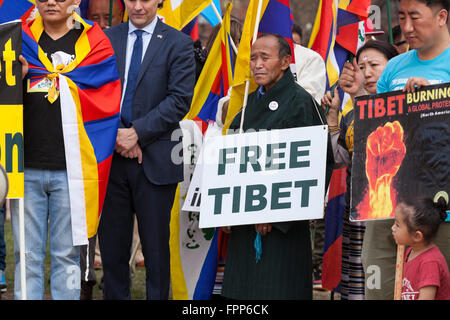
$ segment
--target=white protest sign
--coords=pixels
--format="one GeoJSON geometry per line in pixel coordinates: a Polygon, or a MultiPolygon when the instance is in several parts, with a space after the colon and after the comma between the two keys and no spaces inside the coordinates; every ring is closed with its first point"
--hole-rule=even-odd
{"type": "Polygon", "coordinates": [[[278,222],[298,220],[318,219],[323,217],[327,148],[328,126],[315,126],[278,130],[264,131],[215,137],[207,140],[203,146],[204,159],[201,188],[202,197],[199,224],[200,228],[278,222]]]}
{"type": "MultiPolygon", "coordinates": [[[[203,144],[202,146],[195,167],[186,197],[183,206],[182,211],[191,211],[198,212],[200,211],[201,195],[201,184],[203,156],[203,144]]],[[[222,128],[215,123],[210,123],[205,133],[204,139],[205,141],[210,138],[216,136],[222,136],[222,128]]]]}

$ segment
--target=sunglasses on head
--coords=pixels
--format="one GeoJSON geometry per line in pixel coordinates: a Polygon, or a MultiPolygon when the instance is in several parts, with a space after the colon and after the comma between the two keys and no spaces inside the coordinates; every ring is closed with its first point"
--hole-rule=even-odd
{"type": "MultiPolygon", "coordinates": [[[[38,2],[43,3],[48,2],[48,0],[38,0],[38,2]]],[[[65,0],[55,0],[55,2],[57,2],[61,3],[67,1],[65,0]]]]}

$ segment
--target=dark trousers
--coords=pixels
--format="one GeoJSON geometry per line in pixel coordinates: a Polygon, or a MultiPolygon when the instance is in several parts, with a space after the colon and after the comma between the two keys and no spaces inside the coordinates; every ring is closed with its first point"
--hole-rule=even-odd
{"type": "Polygon", "coordinates": [[[145,262],[146,274],[146,289],[147,299],[168,299],[170,280],[170,262],[169,239],[170,231],[169,227],[171,211],[177,184],[163,185],[156,185],[150,182],[146,177],[142,166],[138,164],[137,159],[126,159],[114,153],[105,201],[100,222],[98,234],[104,275],[104,299],[130,299],[130,279],[129,262],[131,251],[133,231],[134,213],[137,217],[139,234],[145,262]]]}

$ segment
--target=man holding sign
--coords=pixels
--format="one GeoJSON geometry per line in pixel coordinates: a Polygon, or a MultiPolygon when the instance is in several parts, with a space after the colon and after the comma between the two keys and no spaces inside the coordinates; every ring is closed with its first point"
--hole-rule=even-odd
{"type": "MultiPolygon", "coordinates": [[[[308,220],[235,226],[231,228],[223,286],[223,295],[228,298],[237,299],[312,299],[312,260],[309,226],[308,220]],[[256,243],[255,250],[261,254],[255,259],[254,243],[255,238],[261,241],[260,246],[256,243]]],[[[316,108],[313,97],[296,83],[292,74],[289,70],[291,55],[289,44],[283,37],[275,34],[263,34],[253,45],[251,55],[250,67],[254,78],[259,87],[256,91],[249,95],[248,103],[244,115],[243,130],[255,130],[282,129],[304,127],[323,124],[325,118],[320,108],[316,108]]],[[[328,141],[325,190],[327,188],[331,174],[333,162],[330,140],[328,141]]],[[[241,122],[242,112],[234,119],[229,129],[238,130],[241,122]]],[[[306,188],[311,193],[315,192],[314,187],[305,188],[302,184],[302,198],[306,188]]],[[[227,158],[240,158],[230,153],[227,158]]],[[[280,205],[287,205],[285,198],[284,203],[275,202],[280,205]]],[[[285,188],[282,193],[290,193],[285,188]]],[[[251,165],[248,170],[256,169],[251,165]]],[[[301,198],[294,200],[300,202],[301,198]]]]}

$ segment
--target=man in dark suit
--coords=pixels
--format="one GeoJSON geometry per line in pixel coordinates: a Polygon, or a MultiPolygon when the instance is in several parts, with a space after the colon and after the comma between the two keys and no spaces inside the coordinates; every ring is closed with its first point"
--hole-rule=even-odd
{"type": "Polygon", "coordinates": [[[130,21],[111,28],[105,31],[111,42],[116,54],[117,63],[122,82],[121,122],[117,137],[105,202],[99,228],[99,241],[104,273],[104,299],[130,299],[129,261],[133,230],[133,215],[136,213],[143,254],[145,259],[147,299],[168,299],[170,278],[169,232],[170,213],[177,185],[183,178],[183,166],[178,159],[171,159],[172,149],[180,141],[171,139],[172,133],[179,128],[179,123],[188,111],[193,94],[195,79],[195,65],[192,40],[187,36],[161,22],[156,16],[157,8],[162,5],[163,0],[124,0],[130,21]]]}

